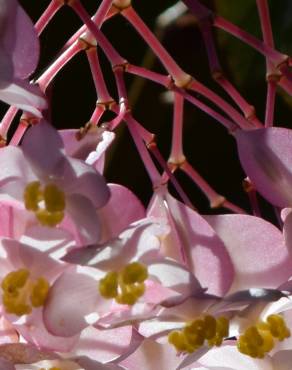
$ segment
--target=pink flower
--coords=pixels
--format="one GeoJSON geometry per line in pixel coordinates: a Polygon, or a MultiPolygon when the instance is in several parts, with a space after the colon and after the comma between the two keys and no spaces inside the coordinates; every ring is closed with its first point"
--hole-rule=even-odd
{"type": "Polygon", "coordinates": [[[95,246],[83,247],[72,251],[64,258],[72,263],[82,264],[89,267],[76,266],[75,270],[65,273],[59,278],[51,289],[45,312],[45,321],[49,330],[56,335],[73,335],[89,325],[90,319],[92,324],[101,325],[124,325],[136,319],[140,320],[150,315],[152,310],[161,302],[167,302],[170,298],[178,297],[182,300],[201,289],[195,277],[183,266],[172,260],[163,258],[160,254],[160,240],[165,233],[165,227],[148,219],[144,219],[132,224],[115,239],[108,242],[101,246],[95,246]],[[73,302],[84,302],[78,306],[73,302]]]}
{"type": "Polygon", "coordinates": [[[90,166],[79,160],[68,157],[63,153],[63,142],[55,129],[44,121],[30,129],[24,139],[21,147],[5,147],[0,150],[0,159],[5,166],[0,176],[0,190],[2,194],[7,194],[14,199],[24,202],[25,208],[34,214],[39,223],[45,226],[53,227],[65,221],[62,225],[75,234],[76,238],[88,242],[95,242],[99,239],[100,233],[99,223],[96,209],[105,205],[109,198],[110,193],[103,177],[90,166]],[[64,218],[67,214],[70,219],[64,218]],[[70,218],[74,222],[73,226],[70,218]]]}
{"type": "Polygon", "coordinates": [[[17,241],[6,239],[2,239],[0,245],[0,266],[1,294],[2,312],[4,316],[13,326],[27,341],[40,347],[55,350],[66,351],[72,347],[78,338],[58,338],[51,335],[45,328],[43,322],[42,313],[50,287],[57,278],[61,274],[68,268],[67,264],[55,260],[51,258],[46,254],[17,241]]]}

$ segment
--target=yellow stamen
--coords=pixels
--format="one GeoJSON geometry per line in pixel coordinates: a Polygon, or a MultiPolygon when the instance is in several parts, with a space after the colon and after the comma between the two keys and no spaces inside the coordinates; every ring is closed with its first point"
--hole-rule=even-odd
{"type": "Polygon", "coordinates": [[[24,201],[26,209],[35,212],[36,217],[41,224],[45,226],[53,227],[60,223],[64,219],[65,201],[65,197],[64,192],[59,189],[55,184],[47,184],[42,189],[40,182],[34,181],[27,185],[24,191],[24,201]]]}
{"type": "Polygon", "coordinates": [[[281,341],[286,338],[290,337],[290,330],[286,326],[285,322],[282,316],[278,315],[271,315],[267,317],[267,322],[260,322],[255,325],[250,327],[246,330],[244,334],[239,337],[237,345],[239,351],[242,353],[254,358],[263,358],[265,354],[269,352],[274,348],[275,344],[275,339],[281,341]]]}
{"type": "Polygon", "coordinates": [[[203,345],[206,340],[209,346],[219,346],[222,342],[225,337],[228,337],[229,325],[229,321],[224,317],[215,318],[210,315],[195,320],[189,323],[180,331],[174,331],[169,334],[168,339],[169,343],[175,346],[176,350],[182,352],[187,352],[191,353],[195,351],[203,345]]]}
{"type": "Polygon", "coordinates": [[[148,272],[146,267],[138,262],[134,262],[125,266],[120,272],[116,272],[112,271],[107,273],[105,277],[100,281],[99,288],[100,293],[104,298],[109,299],[115,298],[116,302],[120,304],[124,304],[131,305],[135,304],[140,297],[144,294],[145,290],[145,286],[144,282],[148,276],[148,272]]]}
{"type": "Polygon", "coordinates": [[[42,277],[38,278],[37,280],[33,280],[29,278],[30,272],[26,269],[21,269],[8,273],[1,283],[1,287],[3,291],[3,295],[2,299],[6,312],[20,316],[31,313],[33,307],[39,307],[43,305],[45,301],[48,294],[49,288],[49,283],[42,277]]]}

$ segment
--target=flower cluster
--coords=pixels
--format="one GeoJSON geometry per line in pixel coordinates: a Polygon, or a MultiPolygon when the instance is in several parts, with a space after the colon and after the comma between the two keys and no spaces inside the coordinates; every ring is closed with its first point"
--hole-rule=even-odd
{"type": "Polygon", "coordinates": [[[0,0],[0,99],[10,106],[1,121],[0,180],[0,369],[8,370],[181,370],[207,369],[260,370],[289,369],[292,356],[292,211],[291,185],[292,181],[292,134],[290,129],[273,126],[273,109],[277,82],[288,93],[292,92],[291,58],[274,50],[267,0],[257,0],[263,34],[263,42],[212,12],[197,0],[178,2],[160,16],[159,23],[172,22],[184,14],[194,14],[204,38],[214,78],[233,99],[239,110],[181,69],[139,16],[129,0],[102,0],[92,19],[79,0],[52,0],[35,26],[17,0],[0,0]],[[183,100],[187,100],[220,122],[235,139],[241,165],[246,174],[245,184],[252,210],[250,214],[216,193],[188,162],[183,152],[183,100]],[[264,54],[267,62],[268,92],[265,125],[251,112],[251,108],[221,71],[212,34],[212,26],[223,28],[264,54]],[[57,130],[51,119],[51,103],[47,90],[54,78],[76,53],[86,53],[97,94],[97,102],[89,122],[80,129],[57,130]],[[127,72],[153,81],[169,89],[174,106],[174,117],[171,152],[167,163],[161,155],[153,135],[135,118],[128,100],[124,78],[127,72]],[[151,201],[145,206],[132,191],[120,184],[107,183],[104,169],[112,143],[116,141],[116,127],[127,126],[153,186],[151,201]],[[152,49],[166,70],[165,75],[131,64],[122,57],[101,30],[102,23],[117,15],[125,17],[152,49]],[[30,82],[29,77],[36,70],[39,58],[39,36],[58,10],[64,6],[74,11],[82,22],[82,27],[71,37],[52,64],[36,79],[30,82]],[[181,169],[199,186],[214,208],[222,207],[232,212],[213,215],[200,215],[173,173],[181,169]],[[118,98],[111,98],[96,46],[101,48],[112,67],[118,98]],[[273,206],[279,218],[276,225],[261,216],[257,193],[273,206]],[[110,110],[115,117],[106,123],[102,115],[110,110]],[[193,92],[205,97],[208,103],[202,102],[193,92]]]}

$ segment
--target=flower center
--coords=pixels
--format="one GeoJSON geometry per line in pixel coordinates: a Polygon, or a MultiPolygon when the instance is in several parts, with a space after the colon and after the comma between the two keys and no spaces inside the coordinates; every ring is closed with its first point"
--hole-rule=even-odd
{"type": "Polygon", "coordinates": [[[42,187],[39,181],[34,181],[27,185],[24,191],[24,200],[26,209],[34,212],[38,220],[42,225],[46,226],[53,227],[60,223],[64,219],[65,200],[65,196],[63,191],[58,188],[55,184],[48,184],[42,187]]]}
{"type": "Polygon", "coordinates": [[[274,338],[282,342],[286,338],[290,337],[291,334],[289,329],[288,329],[282,316],[278,315],[269,315],[266,322],[261,321],[254,326],[249,327],[244,334],[239,337],[237,345],[239,351],[242,353],[254,358],[263,358],[265,354],[269,352],[274,348],[275,344],[274,338]]]}
{"type": "Polygon", "coordinates": [[[187,324],[182,330],[178,331],[172,331],[168,336],[168,340],[170,344],[174,345],[177,351],[184,352],[192,353],[205,344],[205,340],[210,347],[214,346],[220,346],[224,338],[228,337],[229,327],[229,321],[225,317],[221,317],[215,318],[210,315],[206,315],[205,317],[197,319],[187,324]]]}
{"type": "Polygon", "coordinates": [[[49,288],[49,283],[43,277],[33,280],[29,278],[30,272],[26,269],[18,269],[20,270],[13,271],[7,274],[1,283],[1,287],[3,291],[3,304],[7,313],[13,314],[20,316],[31,313],[33,307],[39,307],[43,305],[48,294],[49,288]]]}
{"type": "Polygon", "coordinates": [[[109,299],[114,298],[117,303],[131,305],[135,304],[138,299],[144,294],[145,290],[145,286],[144,282],[148,276],[148,272],[146,267],[138,262],[134,262],[125,266],[122,271],[118,272],[112,271],[107,273],[105,277],[100,280],[99,287],[99,291],[102,297],[109,299]]]}

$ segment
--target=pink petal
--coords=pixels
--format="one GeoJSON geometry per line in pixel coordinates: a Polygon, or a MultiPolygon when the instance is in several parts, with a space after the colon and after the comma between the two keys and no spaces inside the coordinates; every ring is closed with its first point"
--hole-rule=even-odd
{"type": "Polygon", "coordinates": [[[17,343],[19,340],[19,335],[15,329],[10,323],[4,316],[1,316],[0,321],[0,347],[1,349],[1,345],[6,343],[17,343]]]}
{"type": "Polygon", "coordinates": [[[236,136],[240,160],[243,167],[249,177],[254,184],[257,190],[271,203],[282,208],[287,206],[292,205],[292,195],[291,191],[292,177],[291,166],[292,168],[292,150],[291,146],[292,134],[292,130],[281,128],[268,128],[266,129],[259,129],[251,131],[244,131],[238,130],[236,136]]]}
{"type": "Polygon", "coordinates": [[[98,210],[98,214],[101,220],[102,236],[100,242],[101,243],[118,236],[118,235],[132,223],[136,221],[145,217],[145,211],[144,207],[141,202],[130,190],[125,187],[121,185],[115,184],[109,184],[109,188],[111,193],[111,197],[106,205],[98,210]]]}
{"type": "Polygon", "coordinates": [[[19,80],[14,80],[14,82],[8,84],[0,89],[0,99],[7,103],[7,104],[16,106],[18,108],[23,110],[23,111],[32,113],[32,114],[37,117],[41,119],[42,115],[40,111],[46,108],[47,104],[46,100],[42,97],[39,89],[35,86],[29,84],[28,82],[19,80]]]}
{"type": "Polygon", "coordinates": [[[203,288],[208,288],[208,294],[224,295],[229,289],[233,281],[234,273],[232,263],[223,243],[218,237],[215,232],[205,220],[200,215],[169,195],[167,195],[167,203],[171,214],[174,220],[176,230],[180,238],[185,249],[187,266],[192,271],[199,281],[203,288]]]}
{"type": "Polygon", "coordinates": [[[123,327],[105,330],[99,330],[91,326],[84,329],[81,334],[80,339],[72,351],[77,356],[86,356],[92,359],[97,359],[101,362],[118,361],[120,357],[126,357],[128,353],[133,352],[141,342],[141,338],[131,326],[125,326],[123,327]]]}
{"type": "Polygon", "coordinates": [[[154,341],[149,339],[145,339],[141,346],[130,356],[120,363],[123,366],[128,370],[152,370],[156,369],[163,370],[168,370],[172,369],[175,370],[182,359],[181,357],[177,356],[175,349],[167,343],[165,344],[160,344],[154,341]]]}
{"type": "Polygon", "coordinates": [[[276,352],[273,356],[273,360],[274,368],[272,369],[281,370],[290,370],[291,368],[291,362],[292,350],[288,349],[290,350],[285,350],[276,352]]]}
{"type": "Polygon", "coordinates": [[[22,208],[22,204],[18,202],[14,201],[4,201],[0,200],[0,236],[9,238],[18,239],[24,234],[27,227],[27,223],[31,221],[31,215],[27,211],[22,208]]]}
{"type": "Polygon", "coordinates": [[[198,281],[193,274],[186,269],[186,268],[175,261],[168,259],[163,260],[154,262],[150,264],[148,268],[148,272],[150,277],[154,277],[161,283],[163,287],[169,288],[176,292],[180,294],[182,300],[190,296],[203,291],[198,281]]]}
{"type": "MultiPolygon", "coordinates": [[[[20,180],[25,180],[29,181],[35,178],[31,170],[29,165],[24,156],[20,148],[13,146],[8,146],[0,149],[0,159],[2,164],[0,174],[0,191],[3,186],[11,181],[20,180]]],[[[21,198],[23,196],[21,193],[21,198]]]]}
{"type": "Polygon", "coordinates": [[[50,291],[49,296],[44,309],[44,318],[45,324],[49,331],[54,335],[69,337],[77,334],[89,324],[84,317],[95,312],[98,306],[98,300],[100,299],[98,291],[98,283],[97,279],[90,276],[87,272],[91,270],[93,274],[98,275],[98,271],[93,269],[78,267],[62,274],[55,282],[50,291]]]}
{"type": "Polygon", "coordinates": [[[7,261],[11,265],[11,269],[14,270],[21,268],[25,268],[29,270],[33,277],[39,277],[41,276],[45,278],[50,282],[55,280],[67,267],[69,265],[55,260],[51,258],[46,254],[38,250],[20,242],[12,239],[2,239],[0,242],[0,248],[5,252],[7,257],[7,261]]]}
{"type": "Polygon", "coordinates": [[[271,288],[275,288],[288,279],[291,274],[292,268],[292,261],[289,250],[285,244],[281,232],[273,225],[262,219],[253,216],[243,215],[220,215],[216,216],[206,216],[205,218],[215,230],[224,243],[231,257],[235,271],[235,279],[231,291],[247,289],[252,287],[271,288]]]}
{"type": "Polygon", "coordinates": [[[63,352],[69,352],[74,346],[78,342],[79,335],[69,337],[55,336],[50,333],[45,326],[43,320],[42,313],[42,309],[35,309],[32,314],[28,315],[24,324],[13,324],[23,338],[29,343],[34,345],[38,348],[43,350],[63,352]]]}
{"type": "Polygon", "coordinates": [[[14,76],[21,79],[28,77],[35,69],[37,65],[39,57],[39,42],[36,31],[31,20],[21,7],[15,2],[10,0],[11,5],[5,20],[6,25],[4,33],[1,40],[4,47],[10,54],[12,58],[14,72],[14,76]]]}
{"type": "MultiPolygon", "coordinates": [[[[72,237],[67,231],[60,228],[51,228],[37,225],[29,227],[25,232],[23,232],[20,238],[20,241],[50,255],[50,257],[54,258],[58,260],[62,258],[67,252],[71,247],[75,246],[75,242],[72,237]]],[[[1,213],[1,207],[0,210],[1,213]]]]}
{"type": "Polygon", "coordinates": [[[105,178],[101,175],[94,169],[90,166],[84,163],[83,161],[72,158],[68,158],[68,160],[63,169],[63,174],[64,180],[63,182],[64,188],[67,194],[78,194],[82,195],[90,200],[96,208],[103,207],[108,201],[110,197],[110,193],[109,189],[106,184],[105,178]]]}
{"type": "Polygon", "coordinates": [[[64,260],[73,263],[77,263],[95,267],[106,271],[119,269],[123,266],[130,262],[139,260],[146,263],[156,257],[157,257],[159,250],[160,242],[159,237],[165,234],[165,228],[152,220],[146,218],[132,224],[125,230],[116,239],[110,240],[102,245],[95,245],[74,250],[68,253],[64,260]]]}
{"type": "MultiPolygon", "coordinates": [[[[85,197],[81,195],[76,194],[72,194],[66,198],[67,202],[66,206],[66,210],[68,214],[75,224],[75,230],[72,231],[77,234],[76,240],[81,240],[81,244],[92,244],[98,242],[100,235],[100,225],[98,216],[96,211],[91,202],[85,197]]],[[[66,227],[66,221],[65,223],[65,229],[66,227]]],[[[70,233],[70,228],[68,230],[70,233]]]]}
{"type": "MultiPolygon", "coordinates": [[[[39,175],[43,173],[43,177],[59,174],[55,169],[58,166],[62,165],[64,158],[62,151],[63,147],[63,142],[56,129],[51,125],[44,120],[30,128],[25,135],[21,147],[30,164],[39,175]]],[[[63,169],[57,169],[60,171],[63,169]]]]}
{"type": "MultiPolygon", "coordinates": [[[[237,349],[235,345],[227,345],[217,348],[215,347],[209,351],[198,360],[199,366],[205,366],[209,369],[216,369],[225,368],[235,370],[258,370],[262,369],[267,370],[273,370],[272,361],[268,357],[263,359],[254,359],[248,356],[241,354],[237,349]]],[[[197,368],[194,366],[194,370],[197,368]]]]}

